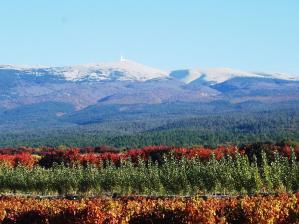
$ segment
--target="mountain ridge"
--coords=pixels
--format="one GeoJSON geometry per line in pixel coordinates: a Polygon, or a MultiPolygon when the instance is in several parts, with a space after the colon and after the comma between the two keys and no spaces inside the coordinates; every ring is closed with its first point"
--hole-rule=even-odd
{"type": "Polygon", "coordinates": [[[164,119],[191,115],[199,115],[212,108],[208,113],[218,113],[225,110],[237,111],[245,105],[250,105],[244,110],[251,110],[257,108],[262,111],[274,104],[280,105],[284,103],[288,106],[299,105],[299,77],[283,74],[254,73],[225,68],[217,69],[189,69],[166,72],[127,60],[117,62],[107,63],[98,63],[82,65],[61,67],[23,66],[0,66],[0,130],[29,127],[27,126],[37,127],[45,125],[58,127],[68,125],[102,122],[106,120],[119,122],[122,118],[131,120],[158,117],[164,114],[164,119]]]}
{"type": "Polygon", "coordinates": [[[122,81],[147,81],[153,79],[159,79],[172,78],[177,79],[187,84],[200,79],[204,80],[210,84],[221,83],[236,77],[248,77],[263,78],[280,79],[292,81],[299,81],[299,76],[295,75],[291,75],[284,73],[251,72],[227,68],[215,68],[199,69],[201,68],[188,69],[174,70],[167,72],[138,63],[131,60],[123,59],[116,62],[103,62],[77,65],[56,67],[46,66],[6,65],[0,65],[0,70],[15,70],[21,72],[38,76],[43,76],[45,74],[62,78],[68,81],[113,81],[117,80],[122,81]]]}

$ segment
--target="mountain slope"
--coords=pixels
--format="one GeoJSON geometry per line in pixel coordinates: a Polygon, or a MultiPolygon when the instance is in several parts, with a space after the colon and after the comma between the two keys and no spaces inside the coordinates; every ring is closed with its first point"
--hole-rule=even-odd
{"type": "Polygon", "coordinates": [[[292,81],[299,81],[299,76],[289,75],[290,74],[275,73],[271,73],[249,72],[231,69],[229,68],[214,68],[212,69],[196,69],[178,70],[170,72],[170,77],[178,79],[187,84],[193,82],[210,83],[208,84],[222,83],[231,79],[236,78],[259,78],[278,79],[292,81]]]}
{"type": "Polygon", "coordinates": [[[193,114],[191,110],[200,111],[196,115],[203,113],[206,109],[214,106],[220,110],[228,107],[230,111],[234,111],[241,107],[240,105],[249,103],[248,110],[258,107],[261,111],[273,104],[298,104],[299,94],[299,77],[285,74],[272,74],[240,71],[226,68],[222,69],[206,69],[178,70],[170,72],[166,72],[127,60],[122,60],[118,62],[90,64],[62,67],[22,66],[0,65],[0,107],[1,119],[0,129],[6,129],[23,128],[34,119],[33,125],[40,126],[44,123],[54,126],[75,125],[80,125],[88,123],[96,123],[109,120],[118,122],[120,118],[129,119],[156,117],[167,112],[165,118],[169,115],[168,111],[175,111],[174,116],[178,117],[193,114]],[[193,109],[185,111],[184,107],[189,107],[193,109]],[[45,112],[42,108],[48,108],[49,113],[45,112]],[[150,112],[153,107],[155,112],[150,112]],[[112,111],[113,107],[118,108],[112,111]],[[52,122],[45,122],[47,119],[52,122]]]}

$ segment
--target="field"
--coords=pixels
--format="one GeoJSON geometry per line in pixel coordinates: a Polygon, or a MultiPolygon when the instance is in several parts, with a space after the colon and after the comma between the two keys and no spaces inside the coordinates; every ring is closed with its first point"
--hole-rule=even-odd
{"type": "Polygon", "coordinates": [[[298,145],[289,145],[285,143],[272,144],[268,143],[258,143],[239,146],[219,146],[214,149],[202,147],[187,148],[166,146],[151,146],[135,149],[121,149],[105,146],[98,147],[70,148],[61,147],[57,148],[1,148],[0,153],[0,217],[1,223],[299,223],[299,150],[298,145]]]}

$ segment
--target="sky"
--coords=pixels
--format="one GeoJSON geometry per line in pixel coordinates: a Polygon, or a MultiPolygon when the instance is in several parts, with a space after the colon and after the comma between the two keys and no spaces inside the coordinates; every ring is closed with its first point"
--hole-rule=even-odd
{"type": "Polygon", "coordinates": [[[0,5],[0,64],[12,64],[58,66],[111,61],[118,61],[121,55],[129,59],[164,70],[192,68],[228,67],[251,71],[280,72],[299,74],[299,0],[293,0],[184,0],[73,0],[1,0],[0,5]]]}

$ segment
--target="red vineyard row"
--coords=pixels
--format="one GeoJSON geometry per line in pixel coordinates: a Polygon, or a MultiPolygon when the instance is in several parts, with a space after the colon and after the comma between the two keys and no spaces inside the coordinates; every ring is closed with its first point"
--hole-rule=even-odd
{"type": "Polygon", "coordinates": [[[136,163],[141,159],[146,161],[149,160],[161,162],[165,156],[171,155],[178,159],[185,158],[189,159],[196,158],[206,162],[213,154],[217,160],[218,160],[225,156],[229,155],[233,157],[238,153],[241,155],[246,155],[252,160],[253,156],[260,157],[262,151],[266,152],[269,158],[274,158],[274,152],[284,156],[290,157],[293,150],[297,159],[299,156],[299,145],[292,148],[286,144],[253,144],[239,147],[233,146],[220,146],[215,149],[200,147],[187,148],[167,146],[149,146],[137,149],[128,149],[121,151],[115,149],[107,146],[82,148],[69,148],[64,150],[53,148],[20,148],[16,149],[12,148],[4,148],[0,149],[0,164],[3,164],[14,167],[20,165],[31,167],[35,165],[40,165],[44,167],[51,167],[54,163],[61,164],[81,164],[83,165],[88,163],[97,165],[107,161],[111,161],[115,164],[119,164],[121,160],[129,159],[136,163]]]}

